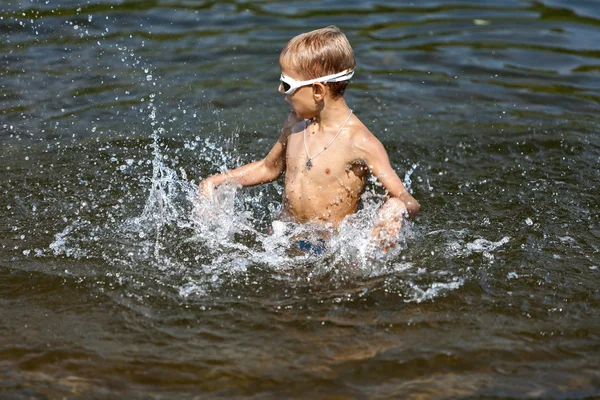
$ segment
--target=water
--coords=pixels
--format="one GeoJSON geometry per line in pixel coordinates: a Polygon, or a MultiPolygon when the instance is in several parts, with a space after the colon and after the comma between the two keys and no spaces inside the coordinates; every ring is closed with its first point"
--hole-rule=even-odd
{"type": "Polygon", "coordinates": [[[600,3],[581,0],[506,1],[336,2],[125,2],[7,1],[0,6],[0,141],[0,246],[0,397],[15,398],[347,398],[592,398],[600,396],[600,296],[599,213],[600,3]],[[288,107],[277,92],[278,52],[292,35],[332,23],[347,33],[357,55],[358,70],[347,94],[349,105],[387,147],[392,163],[423,207],[417,220],[408,223],[395,248],[385,255],[373,248],[365,236],[383,193],[370,183],[361,212],[333,235],[325,255],[294,251],[293,238],[314,234],[312,227],[276,224],[273,235],[267,233],[281,206],[282,182],[250,189],[220,188],[216,204],[195,199],[195,187],[200,178],[262,157],[276,139],[288,107]]]}

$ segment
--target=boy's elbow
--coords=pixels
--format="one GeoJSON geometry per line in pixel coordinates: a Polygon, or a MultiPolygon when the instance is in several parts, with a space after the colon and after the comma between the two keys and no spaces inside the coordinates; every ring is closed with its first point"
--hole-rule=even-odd
{"type": "Polygon", "coordinates": [[[407,202],[406,203],[407,210],[410,218],[415,217],[418,213],[420,209],[420,204],[414,199],[412,199],[407,202]]]}
{"type": "Polygon", "coordinates": [[[405,205],[408,216],[408,217],[412,218],[415,217],[418,213],[420,209],[420,205],[416,199],[407,192],[405,192],[399,196],[398,197],[404,204],[405,205]]]}
{"type": "Polygon", "coordinates": [[[271,177],[271,181],[274,181],[278,179],[283,175],[284,170],[283,168],[279,168],[275,170],[272,173],[271,177]]]}
{"type": "Polygon", "coordinates": [[[264,183],[266,183],[271,182],[276,180],[282,175],[284,170],[283,166],[278,163],[265,163],[264,166],[264,172],[263,176],[265,177],[264,183]]]}

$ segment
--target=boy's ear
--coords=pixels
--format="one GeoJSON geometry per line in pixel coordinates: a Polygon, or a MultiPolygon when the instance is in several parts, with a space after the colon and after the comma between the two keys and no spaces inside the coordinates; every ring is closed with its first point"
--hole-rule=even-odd
{"type": "Polygon", "coordinates": [[[325,95],[326,87],[321,83],[315,83],[312,85],[313,95],[313,96],[316,101],[320,101],[324,99],[325,95]]]}

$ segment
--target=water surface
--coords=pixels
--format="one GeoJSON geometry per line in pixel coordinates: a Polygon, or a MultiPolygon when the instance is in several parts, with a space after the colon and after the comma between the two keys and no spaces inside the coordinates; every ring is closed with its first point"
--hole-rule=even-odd
{"type": "Polygon", "coordinates": [[[0,220],[0,398],[592,398],[600,396],[600,241],[599,214],[600,4],[590,1],[303,1],[152,1],[7,1],[0,6],[0,220]],[[326,255],[298,254],[289,250],[291,238],[310,230],[296,226],[270,236],[266,233],[281,206],[282,182],[239,191],[223,187],[219,208],[194,200],[195,185],[203,177],[263,157],[276,139],[288,107],[278,92],[278,53],[292,35],[334,23],[346,32],[356,52],[358,67],[346,97],[352,109],[386,146],[392,163],[423,207],[418,219],[407,224],[396,248],[386,255],[371,248],[365,234],[383,194],[374,183],[368,187],[362,212],[334,238],[326,255]]]}

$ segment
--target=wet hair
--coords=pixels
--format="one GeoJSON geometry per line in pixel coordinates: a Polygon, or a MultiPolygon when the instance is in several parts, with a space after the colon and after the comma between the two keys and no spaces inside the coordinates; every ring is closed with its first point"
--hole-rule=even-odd
{"type": "MultiPolygon", "coordinates": [[[[280,55],[280,61],[286,58],[294,72],[309,80],[355,68],[356,64],[354,53],[350,44],[344,33],[338,28],[335,25],[301,34],[289,40],[280,55]]],[[[334,99],[342,96],[349,81],[327,83],[334,99]]]]}

